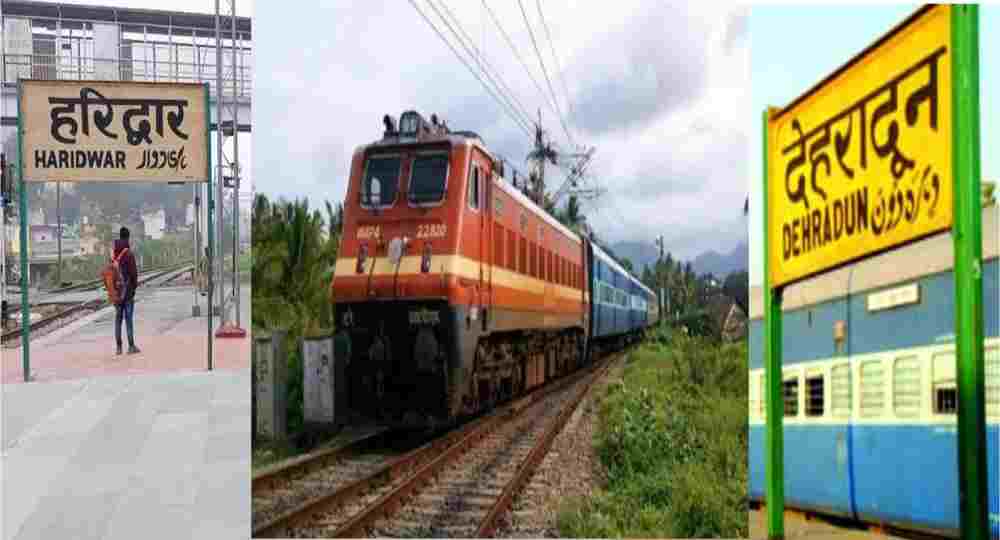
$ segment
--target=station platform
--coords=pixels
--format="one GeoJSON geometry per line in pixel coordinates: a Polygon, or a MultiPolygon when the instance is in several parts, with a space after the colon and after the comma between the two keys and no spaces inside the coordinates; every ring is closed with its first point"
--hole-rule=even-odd
{"type": "MultiPolygon", "coordinates": [[[[116,355],[114,334],[115,308],[109,306],[32,340],[30,348],[31,382],[66,380],[106,375],[117,375],[186,370],[207,371],[207,344],[208,336],[206,299],[198,294],[202,317],[191,317],[196,294],[191,286],[169,287],[140,287],[136,294],[134,321],[136,344],[142,353],[116,355]]],[[[251,295],[250,284],[241,286],[241,322],[248,331],[246,338],[214,340],[213,369],[233,369],[250,368],[251,338],[249,331],[251,295]]],[[[0,381],[4,384],[24,383],[21,348],[3,348],[0,381]]],[[[223,322],[216,316],[213,320],[214,332],[223,322]]],[[[122,338],[127,350],[126,332],[123,323],[122,338]]]]}
{"type": "MultiPolygon", "coordinates": [[[[861,528],[855,528],[840,526],[827,519],[812,517],[798,511],[786,511],[784,515],[785,539],[831,540],[902,540],[902,538],[861,528]]],[[[766,508],[761,508],[749,511],[749,538],[759,540],[766,540],[768,537],[766,508]]]]}
{"type": "Polygon", "coordinates": [[[82,379],[6,385],[1,388],[2,445],[0,528],[3,540],[30,540],[42,538],[71,538],[85,540],[208,538],[249,538],[251,521],[250,496],[250,369],[240,368],[207,372],[187,371],[99,376],[82,379]]]}

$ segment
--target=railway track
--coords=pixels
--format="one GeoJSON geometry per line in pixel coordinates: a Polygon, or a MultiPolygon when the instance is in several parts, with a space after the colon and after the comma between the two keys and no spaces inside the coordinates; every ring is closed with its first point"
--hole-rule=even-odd
{"type": "MultiPolygon", "coordinates": [[[[95,311],[106,306],[108,302],[103,296],[94,299],[73,304],[65,309],[31,323],[29,327],[32,333],[46,328],[82,311],[95,311]]],[[[167,281],[171,280],[171,275],[175,273],[183,273],[190,266],[189,262],[179,265],[173,265],[169,267],[146,270],[139,274],[138,285],[143,285],[161,278],[167,277],[167,281]]],[[[5,345],[21,338],[23,329],[19,327],[3,333],[0,339],[0,343],[5,345]]],[[[83,291],[97,288],[104,283],[96,286],[92,284],[80,284],[74,289],[83,291]]],[[[20,313],[20,306],[10,308],[13,313],[20,313]]]]}
{"type": "Polygon", "coordinates": [[[353,450],[320,452],[253,478],[253,536],[310,538],[383,536],[402,537],[489,537],[498,529],[517,492],[523,487],[578,404],[594,382],[606,372],[618,354],[504,406],[490,414],[454,430],[403,455],[363,463],[347,458],[353,450]]]}

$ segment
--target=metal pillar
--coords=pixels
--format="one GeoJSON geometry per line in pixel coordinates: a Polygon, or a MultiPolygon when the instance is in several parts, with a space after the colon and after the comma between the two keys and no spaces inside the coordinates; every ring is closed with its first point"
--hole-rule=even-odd
{"type": "Polygon", "coordinates": [[[193,292],[192,317],[200,317],[200,306],[198,280],[201,257],[201,233],[200,229],[201,213],[201,204],[200,206],[201,193],[200,184],[193,184],[193,222],[192,226],[194,251],[192,276],[193,278],[193,292]]]}
{"type": "Polygon", "coordinates": [[[234,223],[233,264],[234,279],[233,277],[234,317],[236,326],[240,327],[240,293],[238,269],[239,239],[239,197],[241,172],[239,163],[238,128],[239,112],[238,95],[238,85],[242,79],[238,71],[236,19],[236,1],[232,0],[231,5],[232,57],[233,82],[232,111],[233,135],[233,155],[232,168],[234,185],[233,190],[234,196],[233,201],[234,223]]]}
{"type": "Polygon", "coordinates": [[[954,242],[955,315],[958,442],[958,464],[960,523],[962,540],[988,540],[989,536],[985,414],[985,375],[983,349],[982,254],[979,76],[978,5],[952,5],[951,41],[953,53],[952,76],[954,87],[952,102],[954,123],[952,133],[954,200],[953,238],[954,242]]]}
{"type": "Polygon", "coordinates": [[[62,236],[61,209],[61,182],[57,182],[57,259],[56,282],[56,288],[60,287],[62,282],[61,276],[62,262],[62,242],[61,244],[62,236]]]}
{"type": "Polygon", "coordinates": [[[766,384],[766,447],[765,460],[768,536],[770,540],[778,540],[784,538],[783,425],[782,366],[782,321],[781,316],[782,288],[772,289],[769,274],[769,252],[768,188],[769,178],[768,155],[768,125],[769,111],[765,110],[763,117],[763,183],[762,198],[763,220],[763,244],[764,348],[764,364],[766,384]]]}
{"type": "MultiPolygon", "coordinates": [[[[213,347],[214,343],[213,320],[213,306],[214,282],[212,269],[214,254],[214,237],[212,233],[213,222],[212,215],[214,202],[212,195],[212,184],[210,172],[212,168],[211,155],[210,149],[211,145],[210,138],[206,136],[207,176],[206,197],[207,201],[206,214],[206,223],[208,248],[207,263],[207,306],[207,357],[209,371],[213,370],[213,347]]],[[[209,111],[209,93],[208,84],[204,83],[206,87],[205,98],[206,111],[209,111]]]]}
{"type": "Polygon", "coordinates": [[[213,232],[218,239],[220,255],[218,259],[220,263],[211,270],[217,272],[218,292],[218,307],[220,319],[224,320],[225,315],[224,306],[224,282],[222,261],[224,261],[223,222],[224,217],[223,210],[224,199],[223,188],[223,110],[222,55],[222,43],[220,1],[216,0],[215,5],[216,55],[216,98],[217,156],[216,179],[216,228],[213,232]]]}
{"type": "MultiPolygon", "coordinates": [[[[25,382],[30,381],[30,308],[28,288],[29,284],[28,243],[28,216],[27,191],[23,173],[23,114],[19,113],[17,133],[18,148],[19,210],[20,229],[19,233],[20,239],[19,252],[21,276],[20,282],[21,290],[22,324],[22,348],[23,378],[25,382]]],[[[22,102],[21,96],[22,88],[19,82],[18,87],[18,107],[22,102]]]]}

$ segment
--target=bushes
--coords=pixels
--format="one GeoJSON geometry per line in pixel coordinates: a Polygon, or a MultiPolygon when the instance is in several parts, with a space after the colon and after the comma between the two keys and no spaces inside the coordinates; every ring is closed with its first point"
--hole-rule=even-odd
{"type": "Polygon", "coordinates": [[[584,501],[568,502],[559,514],[558,522],[562,536],[615,537],[745,537],[747,533],[746,504],[746,344],[714,346],[707,339],[658,331],[637,351],[630,355],[621,381],[609,386],[601,404],[595,444],[601,465],[606,469],[607,487],[584,501]]]}

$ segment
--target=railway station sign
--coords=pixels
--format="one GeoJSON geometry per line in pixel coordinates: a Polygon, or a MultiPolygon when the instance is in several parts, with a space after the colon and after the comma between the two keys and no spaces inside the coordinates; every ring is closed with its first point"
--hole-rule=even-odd
{"type": "MultiPolygon", "coordinates": [[[[955,378],[957,383],[957,461],[960,529],[963,540],[989,539],[985,398],[979,79],[979,7],[973,4],[927,5],[786,107],[763,112],[764,367],[766,382],[766,485],[768,537],[772,540],[784,539],[784,457],[782,381],[783,354],[782,301],[786,285],[944,230],[951,230],[954,253],[955,378]]],[[[886,291],[869,297],[869,311],[921,301],[918,287],[886,291]]]]}
{"type": "Polygon", "coordinates": [[[953,214],[952,6],[928,6],[785,108],[771,115],[767,121],[767,189],[770,286],[781,286],[952,227],[953,214]]]}
{"type": "Polygon", "coordinates": [[[150,182],[207,182],[210,174],[209,155],[207,86],[201,84],[66,80],[22,80],[20,84],[19,117],[21,123],[23,180],[28,181],[104,182],[127,181],[150,182]]]}

